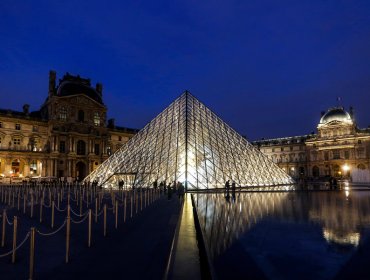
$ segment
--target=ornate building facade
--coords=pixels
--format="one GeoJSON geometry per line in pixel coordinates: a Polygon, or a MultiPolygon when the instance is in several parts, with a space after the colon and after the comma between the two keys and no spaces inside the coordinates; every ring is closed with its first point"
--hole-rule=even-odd
{"type": "Polygon", "coordinates": [[[74,180],[81,180],[88,174],[94,170],[106,159],[133,136],[139,130],[115,126],[114,119],[106,120],[107,109],[103,102],[102,84],[98,83],[93,88],[90,80],[67,74],[57,84],[55,71],[49,71],[49,89],[47,98],[38,111],[30,112],[27,104],[23,106],[23,111],[17,111],[0,109],[0,179],[5,182],[7,178],[18,179],[36,177],[53,177],[74,180]]]}
{"type": "Polygon", "coordinates": [[[317,133],[307,135],[274,139],[265,139],[253,142],[264,153],[294,178],[307,178],[318,179],[332,176],[337,177],[351,177],[354,181],[363,182],[369,182],[370,168],[370,128],[361,129],[357,126],[352,108],[348,112],[342,107],[335,107],[323,112],[317,128],[317,133]]]}

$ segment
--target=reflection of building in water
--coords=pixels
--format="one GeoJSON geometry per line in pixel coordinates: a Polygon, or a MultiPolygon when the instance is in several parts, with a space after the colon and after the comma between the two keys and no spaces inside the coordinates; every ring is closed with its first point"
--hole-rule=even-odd
{"type": "Polygon", "coordinates": [[[214,258],[226,250],[242,235],[263,219],[271,218],[277,221],[291,221],[296,223],[303,222],[313,222],[319,225],[323,228],[323,237],[329,242],[341,245],[350,245],[357,246],[360,241],[360,231],[362,226],[366,225],[370,225],[370,196],[368,192],[355,193],[351,193],[348,198],[343,192],[320,192],[286,193],[283,192],[279,193],[245,193],[237,194],[235,202],[227,202],[222,194],[199,194],[195,195],[196,204],[200,223],[210,252],[211,258],[214,258]]]}

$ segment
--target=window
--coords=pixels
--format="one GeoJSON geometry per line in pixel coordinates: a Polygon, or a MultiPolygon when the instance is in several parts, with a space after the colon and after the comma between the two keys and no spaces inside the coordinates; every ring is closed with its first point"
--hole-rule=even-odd
{"type": "Polygon", "coordinates": [[[99,155],[100,153],[100,145],[99,144],[95,144],[94,149],[94,151],[95,155],[99,155]]]}
{"type": "Polygon", "coordinates": [[[293,146],[290,146],[290,151],[293,151],[293,146]]]}
{"type": "Polygon", "coordinates": [[[16,145],[20,145],[21,139],[17,137],[18,138],[13,138],[13,144],[16,145]]]}
{"type": "Polygon", "coordinates": [[[326,150],[326,152],[324,152],[324,160],[327,161],[329,160],[329,154],[326,150]]]}
{"type": "MultiPolygon", "coordinates": [[[[363,142],[360,140],[358,140],[358,144],[361,144],[363,142]]],[[[0,126],[1,128],[1,124],[0,126]]]]}
{"type": "Polygon", "coordinates": [[[100,126],[100,117],[98,112],[95,112],[94,115],[94,125],[96,126],[100,126]]]}
{"type": "Polygon", "coordinates": [[[2,122],[0,122],[0,128],[4,127],[3,126],[2,122]]]}
{"type": "Polygon", "coordinates": [[[120,135],[118,138],[119,141],[122,141],[122,137],[120,135]]]}
{"type": "Polygon", "coordinates": [[[281,147],[281,151],[284,151],[284,149],[285,148],[281,147]]]}
{"type": "Polygon", "coordinates": [[[31,175],[36,174],[37,174],[37,163],[34,159],[32,162],[31,160],[30,167],[30,173],[31,175]]]}
{"type": "Polygon", "coordinates": [[[29,147],[31,151],[37,151],[37,140],[35,138],[31,138],[30,141],[30,147],[29,147]]]}
{"type": "Polygon", "coordinates": [[[21,125],[19,124],[15,124],[15,128],[16,130],[20,130],[21,129],[21,125]]]}
{"type": "Polygon", "coordinates": [[[60,141],[59,146],[59,152],[61,153],[65,153],[65,141],[60,141]]]}
{"type": "Polygon", "coordinates": [[[84,141],[80,140],[77,143],[77,155],[85,155],[86,145],[84,141]]]}
{"type": "Polygon", "coordinates": [[[349,151],[345,151],[344,154],[345,159],[349,159],[350,155],[349,151]]]}
{"type": "Polygon", "coordinates": [[[84,111],[83,110],[79,110],[78,113],[78,120],[79,122],[83,122],[84,120],[84,111]]]}
{"type": "Polygon", "coordinates": [[[333,159],[340,159],[340,154],[339,150],[333,150],[333,159]]]}
{"type": "Polygon", "coordinates": [[[62,121],[66,121],[67,119],[67,109],[65,107],[61,107],[60,110],[59,115],[59,119],[62,121]]]}
{"type": "Polygon", "coordinates": [[[38,126],[33,126],[32,131],[34,132],[38,132],[38,126]]]}

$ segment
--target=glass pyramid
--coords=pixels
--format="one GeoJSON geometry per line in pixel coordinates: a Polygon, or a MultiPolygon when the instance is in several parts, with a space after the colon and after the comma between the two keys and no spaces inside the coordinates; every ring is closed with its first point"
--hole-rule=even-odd
{"type": "Polygon", "coordinates": [[[285,185],[294,183],[291,177],[287,174],[223,121],[214,113],[192,95],[186,91],[141,130],[123,146],[104,162],[83,181],[96,182],[104,187],[116,187],[118,178],[128,176],[134,176],[133,183],[138,187],[145,187],[152,186],[154,181],[170,183],[174,181],[181,181],[187,189],[202,189],[223,188],[227,180],[234,180],[238,186],[247,187],[285,185]]]}

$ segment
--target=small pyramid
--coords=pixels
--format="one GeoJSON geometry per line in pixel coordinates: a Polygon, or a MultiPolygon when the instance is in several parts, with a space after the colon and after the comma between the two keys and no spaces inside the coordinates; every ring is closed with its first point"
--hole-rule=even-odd
{"type": "MultiPolygon", "coordinates": [[[[151,187],[154,181],[170,183],[174,181],[180,181],[189,189],[202,189],[223,188],[227,180],[234,180],[236,184],[243,187],[252,186],[268,186],[290,184],[294,183],[291,177],[258,150],[239,134],[224,122],[214,113],[187,91],[186,91],[150,122],[123,146],[118,150],[89,175],[85,178],[85,182],[97,181],[99,185],[108,186],[116,175],[133,175],[132,183],[139,187],[151,187]]],[[[117,186],[116,181],[113,186],[117,186]]]]}

